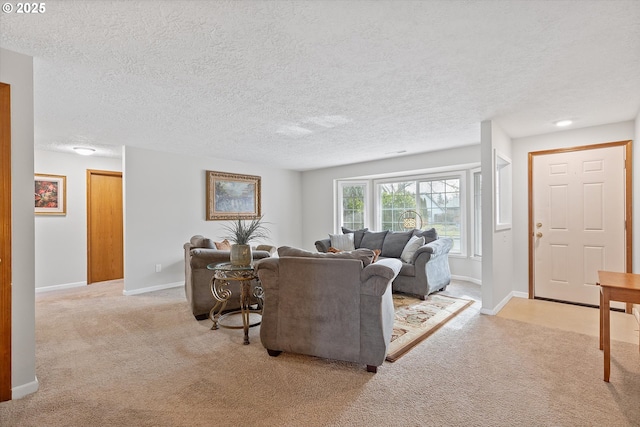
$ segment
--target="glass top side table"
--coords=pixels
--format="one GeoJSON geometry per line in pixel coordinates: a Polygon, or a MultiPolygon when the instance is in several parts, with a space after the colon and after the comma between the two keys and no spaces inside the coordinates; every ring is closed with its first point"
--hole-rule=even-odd
{"type": "Polygon", "coordinates": [[[242,328],[244,332],[244,345],[250,344],[248,335],[249,327],[260,325],[263,302],[263,290],[254,271],[253,265],[245,266],[237,266],[230,263],[222,263],[220,264],[209,264],[206,268],[215,272],[210,283],[211,292],[215,302],[214,307],[210,310],[209,317],[213,321],[212,330],[222,327],[234,329],[242,328]],[[240,309],[225,313],[222,313],[233,293],[229,285],[237,281],[240,285],[240,309]],[[242,327],[223,323],[226,318],[239,314],[242,318],[242,327]],[[251,322],[252,313],[258,320],[251,322]]]}

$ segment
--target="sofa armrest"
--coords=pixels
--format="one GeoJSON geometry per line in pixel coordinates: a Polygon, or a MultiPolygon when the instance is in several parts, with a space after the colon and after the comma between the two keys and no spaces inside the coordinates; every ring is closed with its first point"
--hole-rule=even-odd
{"type": "Polygon", "coordinates": [[[230,251],[221,250],[204,248],[196,248],[191,250],[191,259],[190,263],[192,268],[206,268],[208,264],[214,263],[218,264],[219,263],[230,262],[230,251]]]}
{"type": "Polygon", "coordinates": [[[395,278],[399,273],[403,263],[399,259],[386,258],[378,261],[363,268],[360,274],[360,278],[362,285],[360,294],[366,295],[381,296],[386,292],[387,287],[395,278]]]}
{"type": "Polygon", "coordinates": [[[265,258],[258,261],[254,264],[254,269],[255,273],[259,278],[262,284],[263,288],[270,288],[277,287],[278,283],[279,271],[279,258],[265,258]]]}
{"type": "Polygon", "coordinates": [[[426,258],[427,262],[432,256],[438,256],[444,254],[448,254],[453,245],[453,240],[448,237],[442,237],[426,244],[422,246],[417,250],[412,259],[412,263],[416,264],[416,261],[421,254],[429,254],[426,258]]]}
{"type": "Polygon", "coordinates": [[[326,253],[331,246],[331,242],[330,238],[325,239],[319,240],[315,242],[316,250],[317,248],[318,252],[326,253]]]}
{"type": "Polygon", "coordinates": [[[265,251],[269,253],[269,255],[273,255],[277,250],[276,246],[264,244],[260,244],[262,245],[258,245],[251,249],[258,251],[265,251]]]}

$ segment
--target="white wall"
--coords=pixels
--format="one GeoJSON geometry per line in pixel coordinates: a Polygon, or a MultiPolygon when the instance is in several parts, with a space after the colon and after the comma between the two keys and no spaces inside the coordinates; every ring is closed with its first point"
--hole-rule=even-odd
{"type": "Polygon", "coordinates": [[[69,286],[86,285],[87,277],[87,234],[86,173],[87,169],[122,171],[122,159],[90,156],[82,156],[75,154],[36,150],[34,159],[35,173],[62,175],[66,176],[67,192],[67,214],[63,216],[51,215],[35,215],[35,260],[38,267],[35,272],[35,283],[36,289],[56,288],[69,286]]]}
{"type": "Polygon", "coordinates": [[[484,121],[481,125],[482,177],[483,256],[482,263],[482,312],[488,314],[496,314],[511,296],[513,288],[513,260],[514,245],[513,238],[514,232],[513,228],[496,231],[494,226],[495,218],[495,199],[494,150],[499,150],[505,157],[512,158],[512,143],[510,137],[493,121],[484,121]]]}
{"type": "MultiPolygon", "coordinates": [[[[336,232],[334,204],[334,180],[381,174],[398,173],[404,174],[414,171],[422,171],[466,164],[480,164],[480,145],[475,145],[453,149],[393,158],[349,165],[302,172],[302,215],[304,219],[302,237],[302,247],[311,250],[315,250],[314,241],[328,237],[328,233],[336,232]]],[[[453,275],[472,279],[476,281],[480,281],[480,263],[476,260],[472,260],[468,258],[458,258],[450,256],[450,264],[453,275]]]]}
{"type": "MultiPolygon", "coordinates": [[[[565,131],[513,140],[513,152],[512,159],[514,168],[513,179],[513,201],[514,261],[514,272],[513,290],[519,292],[528,293],[528,276],[529,272],[528,255],[528,153],[544,150],[589,145],[593,144],[634,139],[634,133],[638,139],[638,125],[632,121],[565,131]]],[[[640,158],[637,147],[634,148],[635,189],[634,193],[638,195],[638,168],[640,168],[640,158]]],[[[636,265],[638,265],[638,251],[640,247],[638,241],[638,231],[639,221],[635,221],[634,246],[636,265]]],[[[638,219],[640,212],[640,198],[634,196],[633,203],[634,218],[638,219]]]]}
{"type": "Polygon", "coordinates": [[[34,263],[33,177],[34,133],[33,68],[33,61],[31,57],[0,49],[0,81],[11,85],[11,122],[12,212],[12,372],[11,376],[12,388],[12,395],[14,399],[36,391],[38,387],[35,370],[35,316],[34,263]]]}
{"type": "Polygon", "coordinates": [[[635,129],[634,133],[635,137],[632,149],[633,157],[632,161],[633,167],[633,192],[634,196],[633,223],[633,273],[640,273],[640,202],[639,197],[634,195],[640,194],[640,147],[637,145],[640,144],[640,110],[635,119],[635,129]]]}
{"type": "Polygon", "coordinates": [[[301,203],[301,177],[299,172],[271,168],[267,166],[194,156],[186,156],[125,147],[124,156],[125,262],[125,294],[134,294],[142,290],[184,283],[184,259],[183,246],[193,235],[200,234],[215,240],[222,240],[225,233],[223,227],[228,221],[205,221],[205,177],[208,170],[261,176],[262,196],[262,213],[270,231],[270,240],[263,242],[279,246],[283,245],[300,246],[302,230],[301,203]],[[155,272],[155,264],[163,265],[160,273],[155,272]]]}

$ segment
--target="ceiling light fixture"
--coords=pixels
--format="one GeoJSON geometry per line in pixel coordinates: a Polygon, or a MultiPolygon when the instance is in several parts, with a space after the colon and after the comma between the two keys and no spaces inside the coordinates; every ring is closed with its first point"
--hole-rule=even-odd
{"type": "Polygon", "coordinates": [[[86,147],[74,147],[73,150],[78,154],[86,156],[94,154],[96,150],[92,148],[86,147]]]}
{"type": "Polygon", "coordinates": [[[571,125],[574,122],[571,120],[561,120],[554,122],[554,124],[559,127],[563,127],[571,125]]]}

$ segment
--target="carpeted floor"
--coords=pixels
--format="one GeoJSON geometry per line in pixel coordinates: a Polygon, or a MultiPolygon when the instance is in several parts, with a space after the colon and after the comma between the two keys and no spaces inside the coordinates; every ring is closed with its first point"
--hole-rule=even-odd
{"type": "MultiPolygon", "coordinates": [[[[284,353],[276,358],[269,357],[259,341],[259,327],[250,329],[251,345],[242,345],[242,332],[225,328],[211,332],[209,320],[195,321],[190,314],[181,288],[134,296],[122,296],[122,285],[117,282],[37,295],[36,308],[37,372],[41,390],[22,399],[0,403],[0,426],[414,426],[636,426],[640,424],[640,358],[637,345],[613,341],[611,383],[602,382],[602,354],[598,347],[598,338],[505,318],[479,314],[479,302],[464,311],[393,364],[385,362],[374,375],[366,372],[364,366],[284,353]]],[[[479,287],[455,282],[446,291],[458,296],[479,295],[479,287]]]]}

